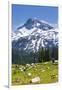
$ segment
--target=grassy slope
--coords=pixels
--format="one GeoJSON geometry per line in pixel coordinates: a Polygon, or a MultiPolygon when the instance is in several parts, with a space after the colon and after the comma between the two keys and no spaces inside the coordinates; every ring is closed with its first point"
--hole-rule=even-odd
{"type": "Polygon", "coordinates": [[[30,82],[32,78],[34,78],[38,76],[40,77],[41,81],[36,84],[40,83],[39,84],[53,83],[58,81],[58,64],[53,64],[50,62],[46,63],[48,64],[42,63],[38,63],[33,66],[31,66],[31,65],[26,67],[26,65],[19,65],[19,67],[23,67],[24,68],[25,66],[25,70],[23,71],[22,71],[18,68],[14,67],[17,65],[12,65],[12,85],[17,85],[30,84],[34,84],[30,82]],[[28,72],[29,73],[33,74],[30,76],[28,76],[28,72]],[[44,71],[44,72],[41,71],[45,70],[44,71]]]}

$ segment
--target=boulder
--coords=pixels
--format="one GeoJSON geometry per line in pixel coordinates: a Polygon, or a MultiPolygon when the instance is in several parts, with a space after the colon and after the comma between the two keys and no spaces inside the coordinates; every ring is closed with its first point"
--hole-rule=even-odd
{"type": "Polygon", "coordinates": [[[34,66],[34,63],[30,64],[33,66],[34,66]]]}
{"type": "Polygon", "coordinates": [[[31,82],[34,83],[40,82],[40,77],[36,77],[32,79],[31,82]]]}
{"type": "Polygon", "coordinates": [[[23,71],[23,68],[18,68],[22,71],[23,71]]]}
{"type": "Polygon", "coordinates": [[[58,60],[55,60],[55,63],[58,63],[58,60]]]}
{"type": "Polygon", "coordinates": [[[26,64],[26,67],[30,67],[30,64],[26,64]]]}

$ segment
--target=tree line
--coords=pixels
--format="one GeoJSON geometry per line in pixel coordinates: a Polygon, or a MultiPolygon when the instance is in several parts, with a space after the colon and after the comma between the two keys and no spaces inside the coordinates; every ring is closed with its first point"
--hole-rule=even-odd
{"type": "Polygon", "coordinates": [[[58,47],[53,47],[43,48],[43,47],[39,49],[38,52],[33,52],[27,53],[22,50],[23,51],[20,51],[16,49],[12,48],[12,63],[15,64],[20,64],[33,63],[44,62],[52,60],[53,57],[55,59],[53,60],[58,60],[58,47]]]}

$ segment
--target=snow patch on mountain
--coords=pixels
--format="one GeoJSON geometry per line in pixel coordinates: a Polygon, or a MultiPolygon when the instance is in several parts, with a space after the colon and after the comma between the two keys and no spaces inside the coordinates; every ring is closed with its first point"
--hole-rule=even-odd
{"type": "Polygon", "coordinates": [[[18,28],[15,32],[12,32],[12,41],[13,45],[12,43],[13,47],[14,48],[18,48],[20,50],[24,50],[28,52],[29,51],[34,51],[34,52],[39,50],[40,47],[46,47],[50,46],[50,47],[59,45],[58,44],[58,28],[53,27],[52,25],[47,22],[42,20],[32,19],[28,19],[26,23],[18,28]]]}

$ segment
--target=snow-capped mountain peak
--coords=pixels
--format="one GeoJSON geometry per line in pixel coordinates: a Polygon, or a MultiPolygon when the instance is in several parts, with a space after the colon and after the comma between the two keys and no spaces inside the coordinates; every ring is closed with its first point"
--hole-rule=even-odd
{"type": "Polygon", "coordinates": [[[52,26],[47,22],[43,20],[39,20],[35,18],[34,19],[30,18],[29,18],[23,26],[18,27],[18,29],[22,29],[20,28],[24,27],[29,30],[30,30],[35,27],[41,29],[45,30],[48,29],[52,29],[54,27],[52,26]]]}
{"type": "Polygon", "coordinates": [[[36,19],[37,18],[33,19],[31,18],[27,20],[25,24],[24,22],[24,25],[21,26],[17,28],[17,29],[12,35],[12,41],[13,45],[12,43],[13,47],[14,48],[18,48],[19,50],[23,50],[29,52],[34,51],[34,52],[39,50],[40,47],[48,47],[57,46],[58,44],[58,28],[53,27],[52,25],[45,21],[36,19]]]}

